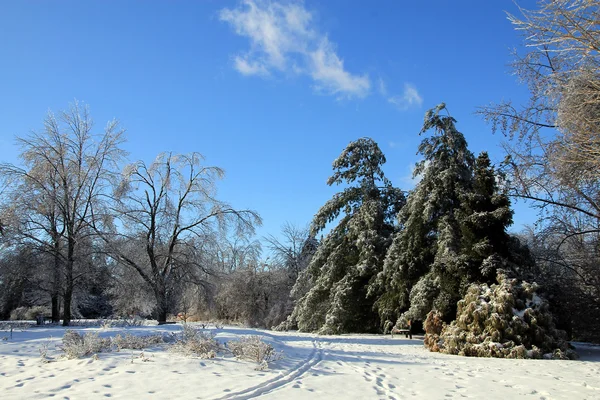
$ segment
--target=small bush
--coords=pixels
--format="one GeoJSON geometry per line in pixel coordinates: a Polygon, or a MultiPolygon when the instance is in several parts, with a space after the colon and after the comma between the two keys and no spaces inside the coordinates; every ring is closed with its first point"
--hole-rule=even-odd
{"type": "Polygon", "coordinates": [[[49,308],[44,306],[34,306],[32,307],[19,307],[13,310],[10,315],[10,319],[14,321],[31,320],[35,320],[38,315],[47,315],[51,312],[49,308]]]}
{"type": "Polygon", "coordinates": [[[189,325],[183,325],[183,328],[181,338],[177,339],[169,349],[170,351],[188,356],[196,356],[202,358],[215,358],[218,352],[223,349],[215,339],[215,335],[199,331],[189,325]]]}
{"type": "Polygon", "coordinates": [[[82,335],[72,330],[67,330],[62,338],[63,344],[61,348],[68,359],[80,358],[105,351],[110,351],[112,346],[110,338],[100,338],[97,333],[86,333],[82,335]]]}
{"type": "Polygon", "coordinates": [[[138,336],[129,334],[121,335],[119,334],[112,338],[111,342],[114,347],[119,351],[123,349],[139,350],[154,346],[165,343],[164,337],[161,335],[154,335],[138,336]]]}
{"type": "Polygon", "coordinates": [[[39,348],[40,358],[40,362],[43,363],[48,363],[54,360],[49,356],[49,354],[48,356],[50,343],[49,342],[47,343],[43,343],[39,348]]]}
{"type": "Polygon", "coordinates": [[[182,340],[184,341],[193,340],[199,337],[200,332],[192,326],[190,325],[185,324],[183,325],[182,326],[182,340]]]}
{"type": "Polygon", "coordinates": [[[118,351],[125,349],[139,350],[169,342],[168,336],[158,335],[154,335],[138,336],[129,334],[121,335],[119,334],[112,338],[100,338],[98,333],[86,333],[82,335],[68,329],[63,336],[63,343],[60,348],[68,359],[80,358],[101,352],[108,352],[114,350],[118,351]]]}
{"type": "Polygon", "coordinates": [[[259,364],[259,369],[266,369],[269,362],[277,361],[282,358],[282,353],[277,353],[271,345],[262,341],[261,336],[245,336],[238,340],[228,342],[227,347],[236,358],[252,361],[259,364]]]}

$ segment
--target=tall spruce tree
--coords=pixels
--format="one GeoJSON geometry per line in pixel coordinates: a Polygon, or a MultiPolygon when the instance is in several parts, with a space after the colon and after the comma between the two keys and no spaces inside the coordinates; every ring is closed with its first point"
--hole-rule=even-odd
{"type": "Polygon", "coordinates": [[[473,282],[486,283],[494,283],[496,278],[496,272],[498,268],[507,269],[513,269],[508,263],[513,245],[513,240],[505,229],[512,224],[513,213],[510,207],[510,201],[507,195],[499,190],[497,181],[498,175],[486,152],[482,152],[475,161],[473,175],[473,181],[471,190],[463,195],[460,213],[462,241],[463,275],[463,287],[473,282]]]}
{"type": "Polygon", "coordinates": [[[409,196],[407,203],[398,216],[401,229],[395,236],[386,258],[383,270],[370,289],[381,293],[376,304],[382,320],[410,319],[423,321],[430,310],[437,309],[448,320],[453,319],[456,311],[456,303],[464,295],[469,284],[475,282],[492,283],[499,268],[513,270],[523,261],[516,258],[523,252],[517,251],[517,256],[511,256],[511,251],[519,248],[518,243],[507,234],[506,229],[513,221],[509,198],[498,189],[497,174],[485,152],[476,159],[468,149],[466,139],[455,127],[456,120],[450,116],[439,114],[447,108],[442,104],[427,112],[421,134],[433,129],[433,134],[422,141],[418,152],[424,157],[415,167],[415,176],[420,176],[421,180],[409,196]]]}
{"type": "Polygon", "coordinates": [[[329,333],[376,331],[380,325],[377,314],[373,309],[374,297],[368,295],[367,290],[371,281],[380,271],[394,231],[393,220],[398,211],[405,203],[404,194],[386,179],[380,167],[387,161],[375,141],[369,138],[362,138],[351,143],[333,163],[334,173],[328,180],[328,185],[345,184],[350,185],[326,203],[315,216],[310,228],[312,236],[322,232],[327,224],[339,220],[337,224],[321,242],[306,271],[311,282],[311,288],[298,300],[291,318],[296,321],[299,330],[329,333]]]}

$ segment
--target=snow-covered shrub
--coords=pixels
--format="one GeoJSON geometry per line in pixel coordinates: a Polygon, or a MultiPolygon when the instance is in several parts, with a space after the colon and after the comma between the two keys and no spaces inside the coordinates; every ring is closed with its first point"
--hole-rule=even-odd
{"type": "Polygon", "coordinates": [[[111,339],[112,344],[118,351],[122,349],[128,349],[139,350],[143,349],[160,344],[165,342],[163,335],[152,335],[138,336],[126,333],[128,334],[122,335],[119,334],[111,339]]]}
{"type": "Polygon", "coordinates": [[[43,306],[34,306],[32,307],[19,307],[13,310],[10,315],[10,319],[14,321],[17,320],[35,320],[38,315],[46,315],[50,314],[50,308],[43,306]]]}
{"type": "Polygon", "coordinates": [[[236,358],[252,361],[259,364],[259,369],[266,369],[269,362],[277,361],[282,357],[282,353],[278,353],[274,350],[273,346],[263,341],[260,336],[255,335],[251,336],[245,336],[237,340],[227,342],[227,347],[236,358]]]}
{"type": "Polygon", "coordinates": [[[442,313],[436,310],[431,310],[428,314],[423,326],[426,333],[424,340],[424,345],[432,351],[436,352],[441,350],[438,348],[439,337],[445,325],[442,319],[442,313]]]}
{"type": "Polygon", "coordinates": [[[39,348],[40,358],[40,362],[43,363],[47,363],[53,360],[48,355],[49,347],[49,343],[43,343],[39,348]]]}
{"type": "Polygon", "coordinates": [[[464,298],[458,302],[457,319],[447,326],[442,322],[439,314],[435,311],[430,312],[425,323],[426,336],[425,344],[431,351],[468,356],[509,358],[547,358],[568,359],[577,358],[576,353],[569,349],[565,332],[556,329],[547,301],[536,294],[538,286],[499,274],[498,283],[490,286],[486,284],[474,284],[470,286],[464,298]]]}
{"type": "Polygon", "coordinates": [[[170,351],[188,356],[196,356],[202,358],[215,358],[217,354],[222,348],[220,344],[216,341],[214,334],[199,331],[188,325],[183,325],[183,330],[180,338],[179,338],[173,343],[169,349],[170,351]]]}
{"type": "Polygon", "coordinates": [[[62,339],[63,344],[60,348],[62,349],[68,359],[81,358],[90,355],[105,351],[110,351],[112,346],[110,338],[103,338],[99,337],[98,333],[86,333],[82,335],[72,330],[67,330],[62,339]]]}

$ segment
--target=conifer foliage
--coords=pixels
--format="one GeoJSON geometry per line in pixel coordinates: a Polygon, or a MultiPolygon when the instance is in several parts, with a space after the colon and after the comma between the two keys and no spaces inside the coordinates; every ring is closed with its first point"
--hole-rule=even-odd
{"type": "Polygon", "coordinates": [[[499,189],[497,181],[498,176],[485,152],[477,158],[468,150],[465,138],[455,127],[456,120],[448,114],[444,103],[426,113],[422,134],[432,130],[433,134],[423,139],[418,152],[423,158],[415,167],[415,177],[421,178],[414,190],[409,194],[407,204],[400,212],[398,218],[401,229],[395,234],[381,273],[370,289],[381,294],[376,304],[382,321],[399,319],[400,325],[404,319],[423,320],[432,309],[438,310],[444,320],[452,320],[455,315],[457,302],[464,296],[469,285],[474,282],[492,283],[498,269],[518,270],[526,256],[518,257],[523,253],[516,242],[506,232],[506,228],[513,222],[509,199],[499,189]]]}
{"type": "Polygon", "coordinates": [[[393,220],[398,211],[405,203],[404,195],[385,177],[381,167],[386,161],[376,142],[369,138],[362,138],[349,144],[333,164],[334,173],[328,180],[328,185],[344,184],[349,186],[338,193],[319,210],[311,223],[311,234],[315,235],[323,231],[327,224],[339,220],[337,224],[321,242],[305,273],[311,282],[311,288],[298,301],[291,317],[301,331],[318,331],[322,333],[333,333],[375,331],[379,328],[378,316],[373,310],[374,297],[367,293],[368,285],[380,271],[394,231],[393,220]]]}
{"type": "Polygon", "coordinates": [[[577,358],[577,354],[569,349],[565,332],[556,329],[549,308],[548,302],[538,295],[538,285],[512,278],[500,273],[497,278],[498,284],[472,284],[463,300],[458,301],[458,310],[456,319],[449,326],[442,322],[438,313],[432,310],[426,319],[426,327],[425,346],[432,351],[469,356],[508,358],[539,358],[572,359],[577,358]]]}

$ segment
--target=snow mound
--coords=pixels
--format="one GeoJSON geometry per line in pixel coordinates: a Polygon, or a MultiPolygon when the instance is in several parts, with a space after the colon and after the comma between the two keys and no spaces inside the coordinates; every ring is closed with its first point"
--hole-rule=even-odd
{"type": "Polygon", "coordinates": [[[557,329],[554,324],[552,315],[549,310],[548,302],[537,294],[538,284],[508,278],[501,273],[498,277],[498,285],[474,284],[470,286],[464,298],[459,301],[456,320],[449,325],[444,323],[439,312],[434,310],[429,313],[424,324],[426,334],[424,342],[426,347],[432,351],[465,356],[511,358],[522,358],[573,359],[577,358],[577,354],[569,348],[565,332],[557,329]]]}

